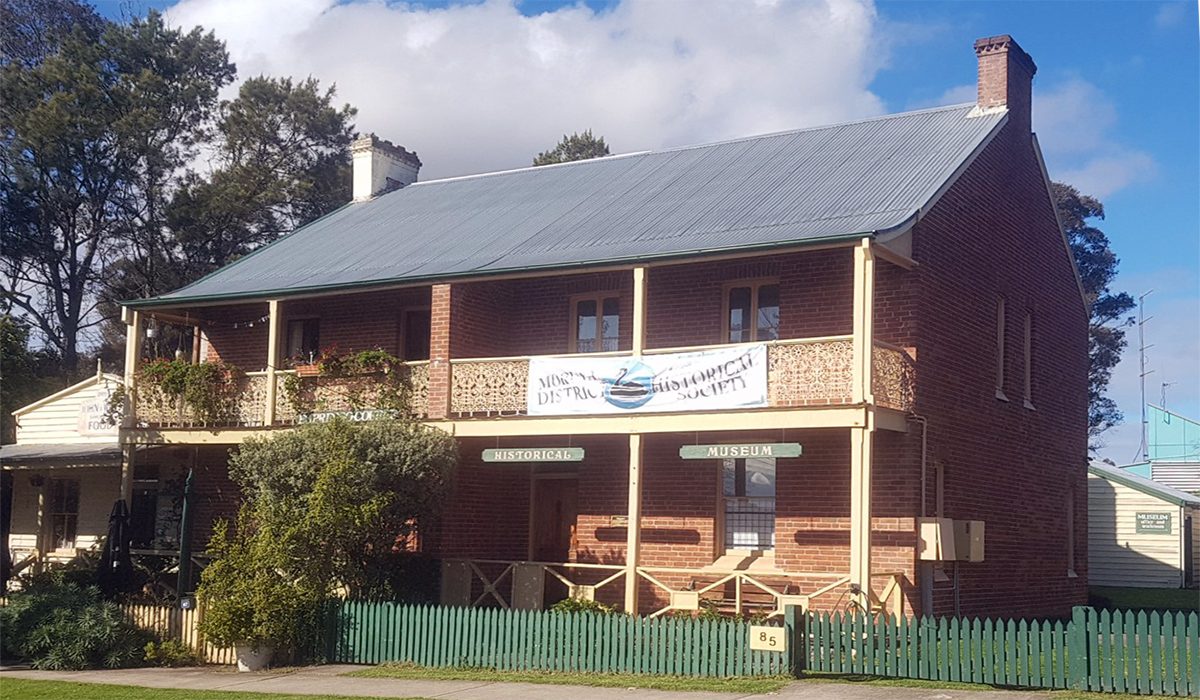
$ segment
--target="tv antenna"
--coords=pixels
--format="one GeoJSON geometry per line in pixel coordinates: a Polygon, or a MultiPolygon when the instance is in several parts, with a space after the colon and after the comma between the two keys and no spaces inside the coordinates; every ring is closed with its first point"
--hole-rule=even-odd
{"type": "Polygon", "coordinates": [[[1154,317],[1145,317],[1144,313],[1145,299],[1155,290],[1149,290],[1138,297],[1138,321],[1139,359],[1139,369],[1141,424],[1141,441],[1138,454],[1135,458],[1136,462],[1148,461],[1148,422],[1146,398],[1146,377],[1154,371],[1147,369],[1146,350],[1154,346],[1145,344],[1145,324],[1154,317]]]}

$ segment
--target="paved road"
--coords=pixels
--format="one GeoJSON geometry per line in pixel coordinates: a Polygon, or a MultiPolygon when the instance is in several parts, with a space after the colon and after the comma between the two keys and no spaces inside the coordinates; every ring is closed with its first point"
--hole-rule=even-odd
{"type": "Polygon", "coordinates": [[[228,690],[316,695],[324,694],[369,697],[415,697],[457,700],[611,700],[634,697],[652,700],[737,700],[741,698],[773,698],[777,700],[1045,700],[1049,695],[1038,692],[948,690],[875,686],[864,684],[797,681],[775,694],[743,695],[728,693],[691,692],[514,683],[350,678],[340,675],[363,667],[342,665],[329,665],[282,672],[240,674],[226,667],[172,669],[160,668],[67,672],[12,670],[0,671],[0,688],[5,678],[86,682],[164,688],[228,690]]]}

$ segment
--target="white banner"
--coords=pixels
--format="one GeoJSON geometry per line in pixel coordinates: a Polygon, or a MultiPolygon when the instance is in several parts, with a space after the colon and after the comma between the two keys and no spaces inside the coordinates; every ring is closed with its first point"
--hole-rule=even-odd
{"type": "Polygon", "coordinates": [[[741,346],[694,352],[625,357],[532,358],[530,362],[527,402],[529,416],[701,411],[761,407],[767,406],[767,352],[764,344],[748,344],[741,346]]]}

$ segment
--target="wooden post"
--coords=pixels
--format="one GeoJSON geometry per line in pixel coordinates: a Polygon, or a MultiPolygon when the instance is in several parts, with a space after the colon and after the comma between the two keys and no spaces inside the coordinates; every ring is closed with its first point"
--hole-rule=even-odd
{"type": "Polygon", "coordinates": [[[858,588],[855,598],[865,611],[869,609],[871,585],[871,476],[873,449],[873,426],[850,428],[851,448],[851,503],[850,584],[858,588]]]}
{"type": "Polygon", "coordinates": [[[627,519],[627,538],[624,609],[629,614],[638,614],[638,599],[639,577],[637,573],[640,557],[640,545],[641,539],[640,524],[642,505],[642,471],[643,443],[642,434],[629,434],[629,489],[627,519]]]}
{"type": "Polygon", "coordinates": [[[266,368],[266,383],[265,402],[263,420],[266,427],[274,426],[276,412],[277,392],[276,372],[280,353],[279,349],[282,333],[282,318],[280,301],[273,299],[268,302],[269,329],[266,368]]]}
{"type": "Polygon", "coordinates": [[[646,288],[646,267],[634,267],[633,272],[634,281],[633,298],[632,343],[632,353],[636,356],[642,355],[645,349],[645,334],[647,301],[646,288]]]}
{"type": "Polygon", "coordinates": [[[860,244],[854,248],[853,344],[853,365],[852,398],[855,404],[873,403],[873,316],[875,263],[870,238],[863,238],[860,244]]]}
{"type": "Polygon", "coordinates": [[[46,530],[47,524],[45,519],[46,501],[46,493],[49,477],[39,475],[40,481],[37,487],[36,525],[35,548],[36,558],[34,564],[34,570],[39,572],[44,570],[47,550],[46,543],[46,530]]]}
{"type": "MultiPolygon", "coordinates": [[[[123,416],[122,427],[134,427],[137,423],[136,411],[137,397],[136,375],[141,356],[142,338],[142,321],[140,312],[125,306],[122,310],[122,317],[127,326],[127,339],[125,351],[124,376],[124,385],[126,396],[123,416]]],[[[131,499],[132,489],[135,445],[122,443],[122,457],[120,498],[128,503],[131,499]]]]}

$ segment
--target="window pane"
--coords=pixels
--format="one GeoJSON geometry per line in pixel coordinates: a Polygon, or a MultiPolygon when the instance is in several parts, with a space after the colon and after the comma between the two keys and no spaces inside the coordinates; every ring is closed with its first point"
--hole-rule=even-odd
{"type": "Polygon", "coordinates": [[[771,459],[723,460],[723,489],[725,496],[725,548],[761,550],[773,549],[775,542],[775,460],[771,459]]]}
{"type": "Polygon", "coordinates": [[[765,285],[758,288],[758,300],[757,331],[756,340],[763,341],[779,339],[779,289],[777,285],[765,285]]]}
{"type": "Polygon", "coordinates": [[[593,352],[597,350],[597,305],[595,300],[580,300],[576,306],[576,352],[593,352]]]}
{"type": "Polygon", "coordinates": [[[319,319],[301,319],[287,322],[287,357],[307,362],[314,360],[319,351],[319,319]]]}
{"type": "Polygon", "coordinates": [[[741,342],[750,340],[751,327],[750,323],[751,305],[751,289],[747,287],[730,288],[729,297],[729,317],[728,321],[729,331],[728,342],[741,342]]]}
{"type": "Polygon", "coordinates": [[[603,300],[603,317],[601,333],[604,351],[618,351],[619,343],[619,299],[610,297],[603,300]]]}

